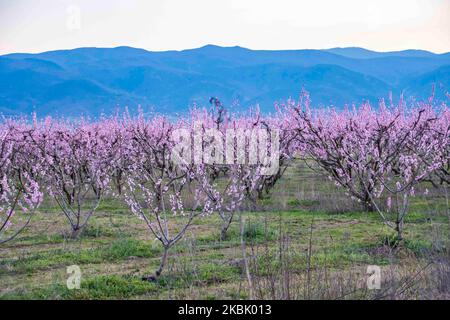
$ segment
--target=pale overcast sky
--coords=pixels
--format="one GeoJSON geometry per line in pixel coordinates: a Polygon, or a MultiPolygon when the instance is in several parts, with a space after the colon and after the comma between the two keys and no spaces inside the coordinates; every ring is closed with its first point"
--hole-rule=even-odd
{"type": "Polygon", "coordinates": [[[34,52],[90,46],[109,47],[124,45],[153,50],[185,49],[211,44],[226,46],[237,45],[254,49],[292,49],[358,46],[380,51],[411,49],[423,49],[441,53],[450,51],[450,0],[252,0],[57,0],[0,0],[0,54],[15,52],[34,52]]]}

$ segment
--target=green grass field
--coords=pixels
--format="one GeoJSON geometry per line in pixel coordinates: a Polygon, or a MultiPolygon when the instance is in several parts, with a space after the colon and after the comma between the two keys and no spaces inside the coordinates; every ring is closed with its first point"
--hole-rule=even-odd
{"type": "MultiPolygon", "coordinates": [[[[269,196],[261,201],[259,211],[238,213],[225,241],[219,241],[220,220],[217,215],[197,219],[181,241],[171,249],[168,264],[160,278],[153,283],[140,280],[142,276],[153,272],[159,264],[162,249],[158,241],[152,238],[142,221],[130,213],[119,199],[105,199],[91,219],[87,228],[77,241],[64,236],[69,226],[56,205],[48,200],[42,205],[29,227],[14,240],[0,246],[0,299],[236,299],[243,298],[266,299],[383,299],[450,298],[450,267],[448,250],[449,224],[444,198],[437,194],[415,199],[405,224],[405,240],[400,248],[392,249],[387,244],[394,231],[383,225],[377,213],[365,213],[325,179],[300,167],[290,168],[290,170],[269,196]],[[382,286],[380,290],[367,290],[367,265],[379,265],[382,271],[382,286]],[[67,266],[78,265],[82,273],[80,289],[69,290],[66,285],[68,277],[67,266]],[[240,214],[244,225],[244,233],[240,232],[240,214]]],[[[177,224],[177,218],[173,218],[173,229],[177,224]]]]}

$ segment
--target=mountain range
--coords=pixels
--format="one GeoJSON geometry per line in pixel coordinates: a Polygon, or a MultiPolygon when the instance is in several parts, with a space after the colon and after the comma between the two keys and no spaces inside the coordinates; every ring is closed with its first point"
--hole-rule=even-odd
{"type": "Polygon", "coordinates": [[[272,111],[275,102],[297,97],[302,87],[311,93],[313,104],[320,106],[333,105],[339,107],[368,100],[374,103],[392,92],[395,97],[403,93],[405,97],[425,98],[429,96],[435,84],[438,99],[447,100],[445,93],[450,83],[450,53],[437,54],[421,50],[410,50],[391,52],[377,52],[355,47],[318,50],[252,50],[241,47],[223,47],[208,45],[200,48],[178,51],[153,52],[129,47],[103,48],[83,48],[45,52],[36,54],[18,53],[0,56],[0,113],[8,115],[28,114],[35,111],[40,115],[76,116],[82,114],[93,116],[111,113],[126,106],[133,110],[139,105],[146,109],[169,114],[182,113],[194,105],[206,106],[211,96],[218,97],[224,104],[243,109],[258,104],[264,112],[272,111]]]}

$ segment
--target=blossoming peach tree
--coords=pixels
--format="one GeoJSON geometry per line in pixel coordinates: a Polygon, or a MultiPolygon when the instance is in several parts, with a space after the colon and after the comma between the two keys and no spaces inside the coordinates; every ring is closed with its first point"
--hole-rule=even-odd
{"type": "Polygon", "coordinates": [[[226,108],[215,98],[212,113],[205,110],[194,110],[191,115],[191,124],[193,135],[195,157],[194,162],[203,163],[206,173],[202,178],[200,185],[202,189],[203,202],[208,201],[213,205],[213,210],[217,212],[222,221],[219,239],[224,241],[235,215],[240,209],[246,197],[254,201],[254,195],[261,192],[268,178],[280,174],[279,165],[279,133],[278,128],[270,129],[266,123],[262,121],[259,113],[244,117],[233,114],[228,114],[226,108]]]}
{"type": "Polygon", "coordinates": [[[126,128],[129,132],[130,141],[122,152],[127,153],[131,160],[125,170],[125,182],[124,198],[132,212],[143,221],[151,235],[162,244],[163,252],[160,264],[156,271],[152,274],[143,278],[151,281],[159,277],[166,264],[169,251],[183,236],[196,217],[208,213],[206,204],[204,210],[187,210],[184,205],[183,190],[187,188],[196,195],[200,192],[198,187],[192,182],[198,177],[205,175],[202,165],[195,166],[188,162],[178,162],[172,161],[172,150],[176,143],[174,131],[179,127],[177,123],[173,123],[164,117],[157,117],[148,121],[141,115],[136,119],[129,121],[126,128]]]}
{"type": "MultiPolygon", "coordinates": [[[[209,215],[216,211],[223,221],[221,229],[221,239],[225,238],[228,229],[245,196],[244,189],[249,183],[255,184],[260,174],[272,174],[266,170],[270,164],[266,159],[271,155],[275,156],[275,150],[264,156],[266,145],[259,150],[257,144],[252,145],[251,141],[245,139],[245,131],[251,122],[246,119],[236,119],[223,126],[217,126],[210,116],[203,117],[198,114],[188,120],[171,121],[161,116],[148,120],[142,115],[135,119],[130,119],[125,126],[129,142],[124,144],[125,149],[120,152],[131,159],[125,169],[126,185],[124,196],[127,203],[133,213],[143,220],[151,234],[162,244],[163,252],[160,265],[154,274],[144,277],[151,281],[160,276],[166,263],[169,249],[181,239],[196,217],[209,215]],[[186,193],[194,195],[197,208],[187,208],[186,203],[186,193]],[[262,163],[254,161],[248,164],[245,159],[260,152],[262,163]],[[235,135],[239,128],[243,136],[235,135]],[[236,140],[242,140],[239,144],[236,140]]],[[[259,141],[256,135],[255,141],[259,141]]]]}
{"type": "Polygon", "coordinates": [[[71,229],[69,237],[77,238],[86,226],[90,218],[95,211],[104,195],[108,190],[112,174],[110,164],[116,155],[116,143],[117,139],[112,133],[110,122],[106,121],[91,123],[81,119],[79,123],[69,123],[62,121],[55,121],[48,118],[43,123],[36,123],[30,134],[34,151],[40,158],[42,166],[42,176],[48,193],[56,202],[69,223],[71,229]]]}
{"type": "MultiPolygon", "coordinates": [[[[437,121],[441,115],[437,114],[431,104],[423,103],[406,108],[401,99],[398,107],[394,109],[389,117],[384,115],[384,111],[379,114],[378,119],[374,127],[371,142],[366,150],[366,156],[371,158],[376,165],[371,172],[372,180],[367,183],[378,182],[378,187],[369,193],[372,203],[386,224],[397,232],[396,244],[403,239],[404,220],[409,211],[411,197],[415,196],[418,184],[429,179],[430,175],[441,170],[450,159],[442,153],[450,142],[448,132],[445,137],[436,136],[436,130],[441,124],[437,121]],[[384,208],[380,205],[380,199],[387,199],[384,208]],[[384,198],[380,197],[384,192],[384,198]]],[[[384,110],[384,104],[380,108],[384,110]]]]}
{"type": "Polygon", "coordinates": [[[387,106],[382,100],[378,109],[374,109],[367,103],[360,108],[341,112],[331,110],[314,112],[307,103],[290,109],[293,121],[297,123],[299,145],[306,156],[312,158],[329,176],[337,185],[343,187],[350,196],[361,202],[368,211],[377,211],[386,225],[397,231],[397,240],[402,241],[404,220],[409,210],[410,197],[415,195],[415,187],[434,173],[442,176],[446,179],[445,169],[449,159],[447,149],[450,142],[448,132],[448,123],[442,124],[448,111],[446,105],[439,114],[434,109],[431,103],[421,103],[407,107],[401,98],[399,104],[387,106]]]}
{"type": "Polygon", "coordinates": [[[43,195],[41,191],[38,176],[40,169],[39,165],[35,158],[30,151],[29,145],[23,132],[24,124],[23,122],[6,121],[0,125],[0,244],[13,239],[23,230],[27,227],[35,211],[42,201],[43,195]]]}

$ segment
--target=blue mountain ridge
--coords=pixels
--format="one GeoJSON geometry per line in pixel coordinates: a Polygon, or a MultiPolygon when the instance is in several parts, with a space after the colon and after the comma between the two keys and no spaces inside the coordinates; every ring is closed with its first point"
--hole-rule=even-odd
{"type": "Polygon", "coordinates": [[[35,54],[18,53],[0,56],[0,113],[9,115],[28,114],[35,110],[40,116],[50,115],[73,116],[83,114],[93,116],[112,113],[118,108],[142,106],[163,113],[172,114],[185,112],[193,105],[207,105],[211,96],[219,97],[225,104],[238,103],[238,107],[243,109],[258,104],[263,112],[271,112],[275,102],[297,97],[302,87],[310,92],[315,106],[333,105],[339,107],[368,100],[374,103],[392,91],[394,96],[404,92],[406,96],[423,98],[429,95],[434,84],[437,88],[437,98],[446,100],[445,91],[449,87],[450,53],[436,54],[421,50],[409,50],[393,52],[376,52],[361,48],[337,48],[322,50],[252,50],[240,47],[223,47],[208,45],[200,48],[178,51],[153,52],[129,47],[103,48],[85,48],[52,51],[35,54]]]}

